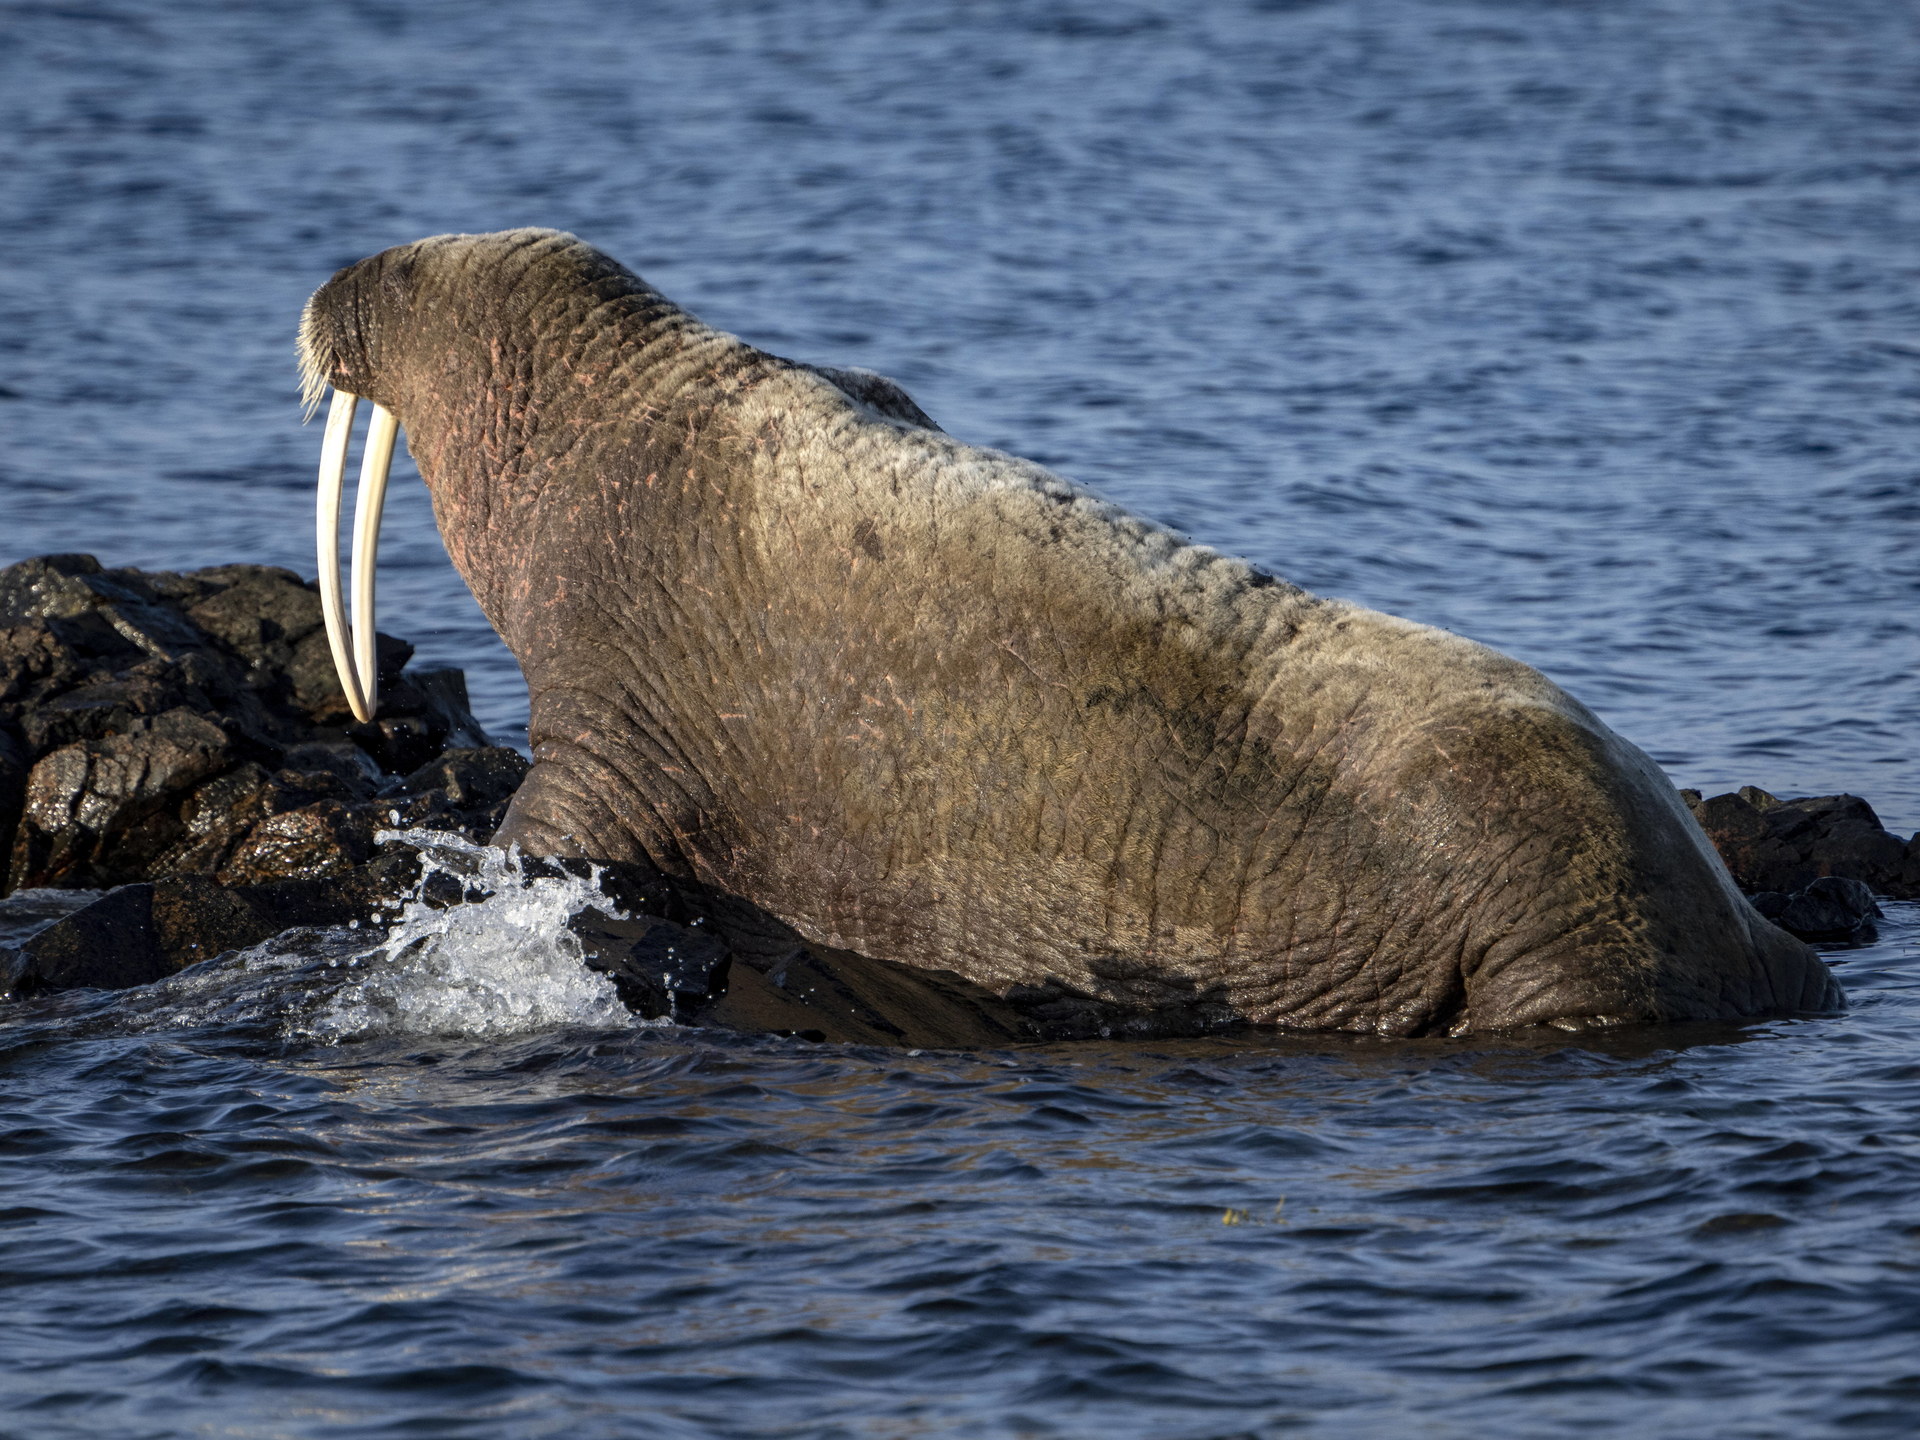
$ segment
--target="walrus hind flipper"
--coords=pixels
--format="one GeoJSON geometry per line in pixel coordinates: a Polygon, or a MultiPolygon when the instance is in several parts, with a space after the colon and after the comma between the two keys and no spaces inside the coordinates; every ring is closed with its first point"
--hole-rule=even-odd
{"type": "Polygon", "coordinates": [[[897,383],[873,371],[855,367],[807,366],[858,402],[886,417],[910,425],[936,431],[942,430],[897,383]]]}

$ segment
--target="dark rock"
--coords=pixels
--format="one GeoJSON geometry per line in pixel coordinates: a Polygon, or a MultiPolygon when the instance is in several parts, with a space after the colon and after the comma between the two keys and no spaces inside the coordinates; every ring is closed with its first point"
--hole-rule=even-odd
{"type": "MultiPolygon", "coordinates": [[[[313,722],[324,724],[352,724],[352,715],[339,684],[330,644],[323,628],[305,636],[291,649],[292,657],[286,669],[295,703],[313,722]]],[[[376,633],[376,663],[383,690],[390,690],[412,654],[412,645],[384,633],[376,633]]]]}
{"type": "Polygon", "coordinates": [[[440,748],[440,741],[427,718],[421,715],[389,714],[381,713],[371,724],[351,726],[349,732],[355,743],[372,755],[383,771],[404,774],[427,762],[440,748]]]}
{"type": "Polygon", "coordinates": [[[9,999],[74,988],[126,988],[162,979],[189,965],[256,944],[295,926],[336,926],[375,919],[418,878],[418,858],[396,854],[326,880],[287,880],[259,886],[228,886],[196,876],[122,886],[46,927],[12,952],[0,952],[0,989],[9,999]]]}
{"type": "Polygon", "coordinates": [[[0,729],[0,854],[10,854],[24,802],[25,787],[30,768],[26,752],[16,738],[4,729],[0,729]]]}
{"type": "MultiPolygon", "coordinates": [[[[90,671],[75,647],[56,633],[52,623],[42,619],[0,629],[0,712],[14,715],[38,703],[45,696],[56,695],[81,682],[90,671]]],[[[0,579],[8,572],[0,571],[0,579]]]]}
{"type": "Polygon", "coordinates": [[[581,941],[587,967],[609,975],[627,1008],[646,1018],[678,1018],[725,994],[731,962],[729,947],[714,936],[655,917],[620,918],[595,908],[576,913],[567,926],[581,941]]]}
{"type": "Polygon", "coordinates": [[[1034,1026],[1009,1002],[951,972],[925,970],[809,943],[765,973],[737,964],[729,972],[726,994],[682,1017],[697,1023],[748,1032],[788,1035],[809,1040],[923,1048],[995,1047],[1038,1037],[1034,1026]]]}
{"type": "Polygon", "coordinates": [[[318,878],[346,873],[372,858],[375,822],[370,810],[346,806],[337,800],[323,800],[258,821],[236,845],[218,877],[228,885],[258,884],[285,878],[318,878]]]}
{"type": "Polygon", "coordinates": [[[97,674],[86,682],[23,713],[20,728],[32,753],[39,755],[58,748],[127,731],[136,718],[156,716],[173,709],[191,709],[205,714],[215,708],[205,693],[187,679],[178,664],[147,660],[121,672],[97,674]]]}
{"type": "MultiPolygon", "coordinates": [[[[453,749],[495,749],[472,713],[463,670],[450,667],[432,669],[410,671],[407,676],[423,698],[426,714],[444,737],[442,743],[453,749]]],[[[505,754],[517,754],[509,750],[505,754]]]]}
{"type": "Polygon", "coordinates": [[[137,884],[117,888],[83,909],[52,924],[20,948],[30,965],[35,990],[60,990],[76,988],[124,988],[149,983],[172,973],[175,967],[166,962],[152,918],[153,885],[137,884]]]}
{"type": "Polygon", "coordinates": [[[1805,888],[1790,894],[1777,891],[1762,892],[1750,897],[1755,908],[1765,917],[1797,936],[1807,941],[1855,945],[1870,943],[1878,937],[1874,921],[1883,916],[1870,889],[1860,881],[1835,875],[1817,878],[1805,888]]]}
{"type": "Polygon", "coordinates": [[[511,797],[526,775],[530,764],[517,752],[506,747],[452,748],[408,775],[397,788],[402,794],[419,794],[434,790],[443,791],[455,806],[463,808],[488,807],[511,797]]]}
{"type": "Polygon", "coordinates": [[[1920,866],[1909,866],[1914,846],[1884,830],[1871,806],[1858,796],[1838,795],[1783,800],[1753,786],[1703,800],[1697,791],[1681,792],[1743,891],[1796,893],[1825,875],[1854,879],[1891,898],[1920,898],[1920,866]]]}
{"type": "Polygon", "coordinates": [[[174,659],[205,644],[205,635],[176,609],[161,601],[138,571],[103,571],[91,555],[57,555],[22,561],[0,573],[0,624],[16,625],[31,619],[72,620],[93,614],[131,645],[154,658],[174,659]]]}
{"type": "Polygon", "coordinates": [[[222,641],[246,663],[260,688],[268,688],[291,667],[297,643],[324,627],[320,597],[291,572],[265,567],[223,567],[218,577],[235,581],[201,600],[186,612],[198,627],[222,641]]]}
{"type": "Polygon", "coordinates": [[[352,724],[352,713],[341,688],[327,635],[322,631],[305,636],[295,647],[287,671],[294,703],[317,724],[352,724]]]}
{"type": "Polygon", "coordinates": [[[157,717],[132,720],[124,733],[60,748],[37,762],[27,779],[18,834],[13,849],[9,889],[43,885],[87,887],[117,885],[161,852],[179,834],[179,820],[163,815],[164,807],[225,767],[233,744],[222,728],[186,709],[173,709],[157,717]]]}
{"type": "Polygon", "coordinates": [[[197,787],[179,808],[183,834],[174,847],[154,860],[151,876],[213,875],[225,867],[233,850],[260,820],[293,806],[283,787],[258,764],[248,761],[197,787]]]}
{"type": "Polygon", "coordinates": [[[103,569],[95,556],[80,554],[53,554],[22,561],[0,572],[0,624],[13,625],[30,616],[43,616],[56,613],[76,613],[93,608],[93,596],[81,577],[98,576],[103,569]]]}
{"type": "Polygon", "coordinates": [[[381,785],[382,774],[378,765],[365,751],[347,741],[311,741],[286,748],[281,762],[285,771],[309,777],[324,774],[333,777],[342,793],[361,799],[370,798],[381,785]]]}
{"type": "Polygon", "coordinates": [[[104,569],[90,556],[49,556],[0,569],[0,727],[11,731],[18,753],[0,753],[0,843],[11,883],[98,886],[195,874],[265,883],[274,874],[322,876],[365,861],[365,840],[379,824],[428,825],[484,840],[496,828],[525,764],[510,752],[459,755],[460,762],[396,788],[391,776],[419,773],[448,751],[487,751],[458,670],[403,671],[412,647],[390,636],[381,636],[382,706],[374,725],[354,725],[340,696],[315,590],[289,571],[263,566],[224,566],[183,574],[104,569]],[[210,727],[185,766],[153,736],[178,729],[184,715],[210,727]],[[312,811],[326,801],[344,809],[312,811]]]}
{"type": "Polygon", "coordinates": [[[0,1001],[14,1001],[30,999],[45,993],[48,988],[40,975],[31,955],[15,950],[11,951],[0,949],[0,1001]]]}

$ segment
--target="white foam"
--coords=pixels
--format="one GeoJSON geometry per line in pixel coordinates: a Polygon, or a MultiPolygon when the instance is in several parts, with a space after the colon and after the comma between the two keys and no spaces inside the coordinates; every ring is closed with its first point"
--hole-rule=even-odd
{"type": "Polygon", "coordinates": [[[587,969],[580,940],[566,927],[570,916],[590,906],[610,908],[593,878],[528,874],[517,852],[498,850],[444,832],[380,831],[379,842],[403,842],[419,848],[424,870],[383,943],[337,964],[360,971],[298,1028],[303,1035],[327,1041],[406,1033],[491,1037],[567,1027],[626,1028],[638,1023],[622,1003],[608,977],[587,969]],[[454,876],[476,900],[443,908],[432,907],[423,896],[435,875],[454,876]]]}

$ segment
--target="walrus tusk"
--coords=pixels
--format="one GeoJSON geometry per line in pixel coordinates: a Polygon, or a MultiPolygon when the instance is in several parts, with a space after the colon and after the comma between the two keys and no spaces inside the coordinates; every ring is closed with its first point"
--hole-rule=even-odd
{"type": "Polygon", "coordinates": [[[360,692],[348,643],[342,611],[342,590],[339,555],[339,518],[345,463],[359,397],[336,388],[329,408],[318,475],[316,530],[319,584],[324,621],[337,673],[353,714],[362,721],[370,719],[370,711],[360,692]]]}
{"type": "Polygon", "coordinates": [[[383,507],[398,426],[397,418],[386,408],[375,403],[369,422],[356,497],[352,554],[352,622],[354,652],[361,705],[355,707],[356,716],[364,723],[371,721],[377,704],[378,682],[375,594],[376,562],[383,507]]]}

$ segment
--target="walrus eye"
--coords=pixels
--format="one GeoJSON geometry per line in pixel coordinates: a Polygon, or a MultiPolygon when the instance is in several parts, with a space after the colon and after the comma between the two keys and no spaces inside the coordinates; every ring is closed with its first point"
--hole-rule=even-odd
{"type": "Polygon", "coordinates": [[[346,458],[359,396],[335,389],[327,421],[318,476],[316,534],[323,615],[337,672],[353,715],[362,723],[371,722],[377,701],[375,578],[380,523],[398,424],[392,412],[377,404],[373,406],[356,494],[352,560],[353,580],[351,644],[342,613],[342,588],[339,559],[339,519],[346,458]]]}

